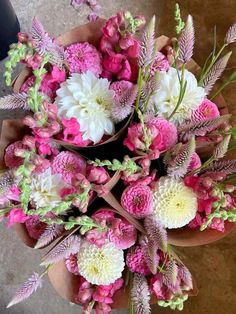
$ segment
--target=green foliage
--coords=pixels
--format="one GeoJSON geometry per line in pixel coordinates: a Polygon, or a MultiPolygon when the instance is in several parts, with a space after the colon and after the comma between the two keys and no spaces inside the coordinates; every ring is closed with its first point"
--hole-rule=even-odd
{"type": "MultiPolygon", "coordinates": [[[[33,86],[29,89],[28,96],[28,104],[32,111],[34,112],[38,112],[40,108],[43,101],[43,95],[39,93],[39,90],[44,74],[47,73],[45,66],[48,63],[49,59],[49,55],[45,54],[42,59],[39,69],[34,70],[33,73],[35,77],[35,82],[33,86]]],[[[41,121],[42,125],[46,122],[45,121],[41,121]]],[[[45,117],[45,120],[47,120],[47,117],[45,117]]]]}
{"type": "Polygon", "coordinates": [[[235,208],[228,210],[221,210],[220,208],[221,206],[219,205],[215,211],[209,215],[207,217],[207,221],[201,226],[200,230],[202,231],[206,229],[211,223],[214,218],[217,218],[226,221],[232,222],[236,222],[236,208],[235,208]]]}
{"type": "Polygon", "coordinates": [[[12,44],[8,53],[9,58],[10,59],[5,62],[5,66],[6,70],[4,74],[5,79],[7,87],[8,86],[10,86],[12,81],[12,74],[13,70],[21,60],[23,60],[26,56],[27,55],[33,54],[33,50],[31,46],[26,44],[18,43],[16,44],[12,44]]]}
{"type": "Polygon", "coordinates": [[[127,173],[127,175],[131,175],[137,172],[141,169],[135,162],[136,161],[132,160],[129,156],[125,156],[123,162],[118,161],[120,160],[114,159],[112,161],[106,160],[100,161],[102,160],[96,159],[94,160],[96,161],[88,161],[88,163],[98,167],[102,167],[106,166],[109,170],[116,171],[122,171],[127,173]]]}
{"type": "Polygon", "coordinates": [[[162,300],[158,301],[158,305],[164,307],[169,307],[173,310],[177,310],[175,309],[182,311],[184,306],[184,302],[188,299],[188,295],[186,294],[182,294],[184,295],[179,295],[175,296],[172,300],[167,300],[169,301],[162,300]]]}
{"type": "Polygon", "coordinates": [[[185,23],[183,21],[181,17],[181,13],[180,8],[178,3],[176,3],[175,12],[175,20],[177,24],[176,25],[176,32],[178,36],[184,28],[185,27],[185,23]]]}

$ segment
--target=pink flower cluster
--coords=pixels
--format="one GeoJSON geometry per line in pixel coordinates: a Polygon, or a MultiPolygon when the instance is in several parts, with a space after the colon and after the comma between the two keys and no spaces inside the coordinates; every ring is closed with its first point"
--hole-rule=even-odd
{"type": "Polygon", "coordinates": [[[67,119],[63,117],[62,116],[61,121],[63,129],[62,133],[61,133],[57,135],[58,139],[75,145],[82,147],[89,145],[90,141],[87,140],[85,141],[82,136],[83,134],[80,130],[80,126],[76,118],[73,118],[67,119]]]}
{"type": "Polygon", "coordinates": [[[205,98],[198,108],[194,111],[193,111],[191,119],[192,121],[197,122],[204,121],[208,119],[216,118],[221,115],[220,114],[217,105],[211,101],[205,98]]]}
{"type": "MultiPolygon", "coordinates": [[[[198,200],[198,210],[196,215],[194,219],[189,223],[189,227],[194,229],[198,229],[201,225],[205,223],[207,219],[206,216],[210,214],[214,211],[214,204],[219,201],[221,201],[214,189],[214,182],[220,182],[226,177],[220,173],[212,175],[198,177],[190,176],[185,178],[185,184],[193,189],[193,191],[197,194],[198,200]]],[[[215,229],[221,232],[224,232],[224,221],[218,218],[214,218],[207,228],[215,229]]],[[[224,206],[226,210],[235,207],[235,202],[233,198],[227,191],[227,186],[224,194],[225,202],[224,206]]]]}
{"type": "Polygon", "coordinates": [[[18,149],[29,150],[29,147],[23,144],[22,141],[17,141],[11,144],[6,148],[4,157],[5,165],[9,168],[16,168],[20,166],[23,162],[23,158],[15,156],[15,150],[18,149]]]}
{"type": "Polygon", "coordinates": [[[192,279],[187,277],[186,272],[187,271],[182,268],[185,266],[179,266],[178,264],[178,268],[175,281],[174,283],[170,283],[164,278],[165,274],[160,272],[158,273],[150,279],[150,289],[151,291],[155,296],[158,300],[171,300],[175,295],[179,295],[183,294],[183,291],[188,291],[192,289],[192,279]]]}
{"type": "Polygon", "coordinates": [[[150,70],[150,74],[153,76],[157,71],[168,71],[168,70],[170,66],[167,58],[163,53],[159,52],[158,51],[155,59],[150,70]]]}
{"type": "Polygon", "coordinates": [[[97,49],[92,45],[86,42],[84,43],[79,43],[73,44],[67,47],[66,50],[66,59],[68,63],[70,71],[70,73],[84,73],[88,71],[94,72],[93,73],[97,76],[98,76],[102,73],[101,56],[97,49]]]}
{"type": "MultiPolygon", "coordinates": [[[[109,79],[116,78],[120,80],[136,81],[137,77],[138,69],[137,60],[139,53],[140,47],[140,43],[135,37],[133,33],[128,29],[127,25],[127,21],[126,12],[120,12],[115,16],[111,17],[106,23],[103,29],[103,35],[100,44],[100,49],[103,54],[103,71],[102,76],[109,79]]],[[[144,25],[145,21],[144,17],[138,17],[134,18],[139,22],[139,28],[144,25]]]]}
{"type": "Polygon", "coordinates": [[[86,240],[93,244],[98,245],[96,246],[101,247],[105,244],[106,240],[108,240],[113,243],[117,248],[125,250],[129,248],[135,244],[137,237],[137,232],[134,226],[128,222],[128,221],[121,217],[117,218],[115,215],[115,213],[106,208],[101,209],[92,216],[95,222],[102,226],[108,227],[102,232],[95,228],[90,231],[86,232],[86,240]]]}
{"type": "Polygon", "coordinates": [[[128,253],[126,259],[126,264],[130,271],[134,273],[138,273],[146,276],[151,274],[151,272],[147,264],[145,259],[145,255],[142,247],[140,246],[136,246],[133,250],[133,247],[128,253]]]}
{"type": "Polygon", "coordinates": [[[36,215],[34,216],[28,216],[28,218],[25,222],[25,226],[28,232],[29,236],[33,239],[38,240],[39,238],[45,230],[47,224],[44,223],[40,221],[38,216],[36,215]]]}
{"type": "Polygon", "coordinates": [[[116,280],[113,284],[107,285],[93,286],[82,277],[79,277],[79,287],[77,296],[75,298],[75,302],[79,304],[84,306],[84,307],[87,311],[91,311],[90,306],[90,302],[93,301],[97,302],[95,309],[95,314],[110,314],[111,312],[111,306],[110,306],[113,302],[113,297],[116,292],[121,289],[125,281],[121,278],[116,280]]]}
{"type": "MultiPolygon", "coordinates": [[[[60,84],[66,80],[66,75],[65,70],[63,70],[59,69],[56,65],[53,65],[51,72],[47,72],[43,77],[39,90],[49,97],[51,100],[55,99],[56,95],[56,91],[60,86],[60,84]]],[[[32,75],[24,82],[21,88],[21,92],[26,93],[28,93],[29,89],[29,88],[33,86],[35,82],[35,76],[32,75]]]]}
{"type": "Polygon", "coordinates": [[[125,189],[122,195],[121,199],[121,203],[124,209],[137,219],[141,219],[146,217],[152,213],[153,211],[153,195],[151,190],[149,186],[142,184],[134,184],[136,185],[131,185],[125,189]]]}
{"type": "MultiPolygon", "coordinates": [[[[162,118],[152,117],[148,117],[146,120],[145,125],[147,129],[147,135],[149,138],[151,143],[149,149],[150,153],[150,157],[153,155],[155,159],[159,157],[160,152],[162,152],[174,146],[177,142],[177,130],[174,124],[162,118]]],[[[128,137],[124,140],[124,144],[132,151],[139,150],[144,152],[146,148],[145,145],[145,141],[144,137],[143,130],[141,123],[133,124],[128,130],[128,137]]]]}

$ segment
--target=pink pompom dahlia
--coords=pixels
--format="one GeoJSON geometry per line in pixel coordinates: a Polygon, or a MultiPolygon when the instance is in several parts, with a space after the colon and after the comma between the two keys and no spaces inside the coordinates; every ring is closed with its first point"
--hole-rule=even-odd
{"type": "Polygon", "coordinates": [[[145,255],[141,246],[136,246],[134,250],[130,250],[130,251],[127,255],[126,260],[126,264],[132,273],[133,272],[145,275],[146,276],[151,274],[151,272],[149,268],[146,263],[145,259],[145,255]]]}
{"type": "Polygon", "coordinates": [[[140,219],[144,218],[149,215],[153,212],[153,194],[150,188],[149,187],[144,185],[139,184],[137,185],[132,185],[126,188],[123,193],[121,199],[121,203],[125,210],[135,217],[136,218],[140,219]]]}
{"type": "Polygon", "coordinates": [[[86,161],[79,155],[77,155],[71,152],[65,151],[57,155],[54,159],[52,163],[52,168],[54,173],[58,173],[62,175],[63,179],[68,183],[71,183],[73,178],[75,177],[75,175],[79,173],[85,175],[86,171],[86,161]]]}
{"type": "Polygon", "coordinates": [[[211,101],[207,99],[204,99],[202,103],[200,105],[192,114],[191,120],[197,122],[204,121],[208,119],[216,118],[221,115],[220,114],[217,105],[211,101]]]}
{"type": "Polygon", "coordinates": [[[88,43],[77,43],[71,45],[66,48],[66,55],[67,61],[69,65],[70,71],[72,73],[84,73],[88,71],[94,72],[93,73],[97,76],[99,76],[102,72],[101,60],[101,56],[97,49],[92,45],[88,43]]]}

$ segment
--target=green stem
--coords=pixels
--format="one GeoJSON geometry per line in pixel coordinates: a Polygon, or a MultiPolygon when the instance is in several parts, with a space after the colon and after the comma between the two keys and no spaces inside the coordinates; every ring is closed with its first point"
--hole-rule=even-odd
{"type": "Polygon", "coordinates": [[[231,83],[231,81],[227,81],[225,82],[224,82],[220,88],[212,95],[214,96],[211,96],[210,100],[212,100],[218,95],[222,92],[221,91],[231,83]]]}
{"type": "Polygon", "coordinates": [[[49,264],[46,268],[45,271],[40,274],[40,278],[44,277],[48,272],[49,268],[53,265],[49,264]]]}
{"type": "Polygon", "coordinates": [[[216,56],[212,58],[212,60],[207,68],[201,75],[199,82],[199,86],[202,86],[203,84],[203,82],[205,78],[211,69],[214,64],[221,54],[226,46],[228,45],[224,44],[219,51],[216,56]]]}
{"type": "Polygon", "coordinates": [[[214,158],[212,157],[210,158],[208,158],[210,159],[206,161],[202,166],[197,168],[197,169],[192,170],[191,172],[187,173],[188,176],[198,173],[199,171],[204,169],[208,167],[214,160],[214,158]]]}
{"type": "Polygon", "coordinates": [[[135,107],[136,111],[138,110],[139,106],[140,98],[141,98],[142,82],[142,70],[140,67],[138,74],[138,83],[137,81],[138,87],[138,92],[136,100],[135,107]]]}
{"type": "MultiPolygon", "coordinates": [[[[183,99],[185,91],[184,84],[185,86],[184,74],[185,68],[185,64],[183,64],[182,67],[181,74],[181,78],[179,78],[180,82],[180,91],[178,101],[174,109],[171,114],[168,118],[169,121],[174,115],[177,111],[183,99]]],[[[178,74],[178,69],[177,72],[178,74]]]]}

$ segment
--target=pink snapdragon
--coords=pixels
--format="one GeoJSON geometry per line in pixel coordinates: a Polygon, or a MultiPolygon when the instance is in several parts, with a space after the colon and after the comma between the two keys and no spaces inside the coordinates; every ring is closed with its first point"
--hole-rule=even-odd
{"type": "Polygon", "coordinates": [[[79,272],[77,262],[77,256],[73,254],[72,254],[67,258],[66,258],[65,262],[67,270],[75,275],[79,275],[79,272]]]}
{"type": "MultiPolygon", "coordinates": [[[[123,80],[136,81],[137,79],[138,68],[137,61],[139,55],[140,47],[140,43],[129,28],[127,21],[128,21],[127,12],[121,12],[114,16],[108,20],[103,28],[103,34],[102,38],[100,42],[100,49],[103,54],[103,71],[102,76],[110,79],[113,77],[123,80]]],[[[143,17],[135,17],[138,22],[140,28],[144,23],[143,17]]]]}
{"type": "MultiPolygon", "coordinates": [[[[66,75],[65,70],[63,70],[59,69],[56,65],[53,65],[52,71],[45,74],[44,74],[39,90],[49,97],[49,98],[54,99],[56,96],[56,90],[59,88],[60,84],[66,80],[66,75]]],[[[21,88],[21,92],[28,93],[29,89],[34,85],[35,81],[35,76],[32,75],[24,82],[21,88]]]]}
{"type": "Polygon", "coordinates": [[[24,212],[22,208],[16,208],[18,207],[11,209],[7,216],[8,218],[8,222],[7,226],[10,227],[15,223],[25,223],[27,221],[28,217],[24,212]]]}
{"type": "Polygon", "coordinates": [[[88,179],[91,183],[100,184],[106,184],[110,179],[110,177],[108,173],[105,169],[106,168],[93,166],[88,166],[87,169],[87,173],[86,175],[88,179]]]}
{"type": "Polygon", "coordinates": [[[61,121],[63,128],[63,130],[62,134],[59,134],[58,137],[61,140],[78,146],[83,147],[89,145],[90,141],[86,140],[87,141],[83,140],[82,133],[80,130],[80,126],[76,118],[73,118],[67,119],[63,117],[62,116],[61,121]]]}
{"type": "Polygon", "coordinates": [[[113,284],[107,285],[103,285],[97,286],[95,291],[93,294],[93,300],[100,303],[111,304],[113,303],[112,297],[114,296],[115,292],[121,289],[124,283],[124,281],[121,277],[120,279],[117,279],[113,284]]]}
{"type": "Polygon", "coordinates": [[[92,285],[82,277],[80,275],[79,280],[79,287],[78,292],[75,298],[75,302],[78,304],[85,306],[89,304],[92,299],[93,291],[92,285]]]}

